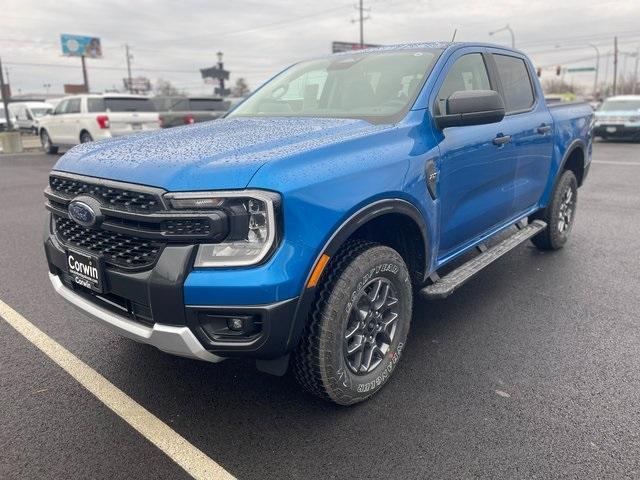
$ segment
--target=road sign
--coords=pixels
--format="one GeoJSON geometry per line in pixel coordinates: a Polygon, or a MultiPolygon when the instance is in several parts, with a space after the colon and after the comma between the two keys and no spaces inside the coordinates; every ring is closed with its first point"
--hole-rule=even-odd
{"type": "Polygon", "coordinates": [[[134,91],[137,93],[148,93],[151,89],[151,81],[145,77],[140,76],[132,78],[130,83],[128,78],[123,78],[123,83],[126,90],[130,91],[134,91]]]}
{"type": "Polygon", "coordinates": [[[363,44],[362,47],[359,43],[349,42],[345,42],[333,41],[332,44],[332,52],[335,53],[344,52],[363,49],[364,48],[376,48],[382,45],[368,44],[363,44]]]}
{"type": "Polygon", "coordinates": [[[592,72],[596,70],[596,68],[594,67],[575,67],[573,68],[568,68],[565,70],[569,73],[584,72],[592,72]]]}
{"type": "Polygon", "coordinates": [[[228,80],[230,72],[226,70],[220,68],[216,66],[208,68],[201,69],[201,74],[203,79],[211,78],[218,79],[228,80]]]}
{"type": "Polygon", "coordinates": [[[96,37],[92,37],[66,34],[61,34],[61,40],[62,54],[65,56],[70,56],[96,58],[102,58],[102,53],[100,39],[96,37]]]}

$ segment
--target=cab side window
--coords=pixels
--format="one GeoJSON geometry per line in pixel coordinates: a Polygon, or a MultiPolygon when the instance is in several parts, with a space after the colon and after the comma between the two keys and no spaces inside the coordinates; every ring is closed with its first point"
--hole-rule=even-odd
{"type": "Polygon", "coordinates": [[[56,107],[54,111],[54,115],[58,115],[66,113],[67,106],[68,102],[68,100],[62,100],[56,107]]]}
{"type": "Polygon", "coordinates": [[[487,70],[482,54],[478,53],[472,53],[460,57],[453,65],[450,69],[441,87],[437,97],[437,102],[440,114],[446,114],[446,101],[448,97],[456,91],[473,90],[492,90],[487,70]]]}
{"type": "Polygon", "coordinates": [[[535,99],[531,81],[527,67],[523,59],[511,56],[498,54],[493,54],[503,88],[506,112],[509,113],[531,109],[535,99]]]}

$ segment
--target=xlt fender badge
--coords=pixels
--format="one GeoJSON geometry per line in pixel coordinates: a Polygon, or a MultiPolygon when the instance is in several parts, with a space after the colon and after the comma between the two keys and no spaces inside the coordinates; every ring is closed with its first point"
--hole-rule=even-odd
{"type": "Polygon", "coordinates": [[[438,173],[436,169],[435,163],[433,159],[427,161],[425,168],[426,180],[428,190],[431,197],[435,200],[437,197],[437,183],[438,173]]]}

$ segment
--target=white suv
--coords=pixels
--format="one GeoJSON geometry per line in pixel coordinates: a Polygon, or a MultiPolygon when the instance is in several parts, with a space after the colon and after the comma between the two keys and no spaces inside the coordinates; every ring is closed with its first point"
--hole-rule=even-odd
{"type": "Polygon", "coordinates": [[[145,131],[160,129],[159,116],[153,103],[149,97],[124,94],[87,94],[62,98],[52,113],[40,119],[38,133],[45,151],[52,154],[57,152],[59,146],[69,146],[91,141],[145,131]]]}

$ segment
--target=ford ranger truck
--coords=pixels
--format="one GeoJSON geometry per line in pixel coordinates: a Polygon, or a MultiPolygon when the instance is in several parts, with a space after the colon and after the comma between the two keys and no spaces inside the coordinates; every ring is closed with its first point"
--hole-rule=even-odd
{"type": "Polygon", "coordinates": [[[49,219],[45,241],[50,280],[56,292],[91,317],[130,338],[173,354],[211,362],[240,357],[253,358],[261,371],[282,375],[290,365],[301,385],[312,394],[345,406],[368,399],[389,381],[407,345],[407,340],[415,298],[436,299],[447,297],[479,271],[526,240],[543,250],[558,250],[566,244],[574,224],[579,190],[587,175],[591,159],[593,112],[587,103],[547,107],[531,61],[520,51],[478,43],[428,43],[403,45],[331,55],[298,63],[279,73],[220,120],[79,145],[57,160],[45,192],[49,219]]]}

